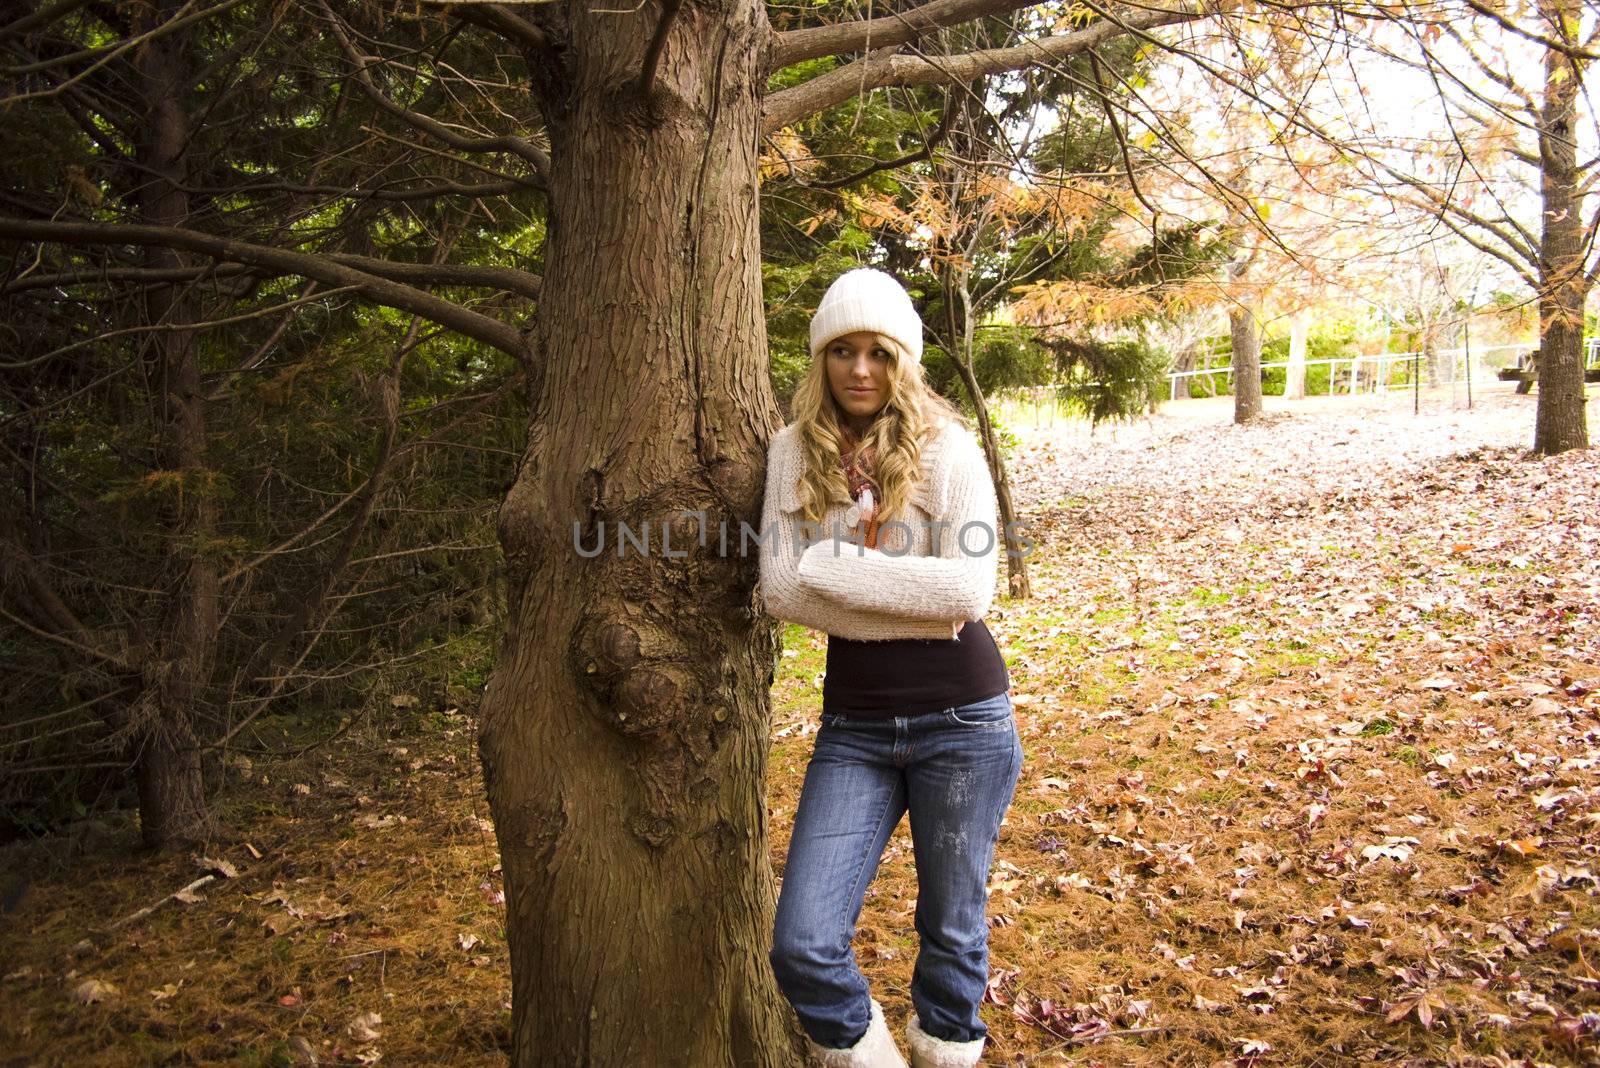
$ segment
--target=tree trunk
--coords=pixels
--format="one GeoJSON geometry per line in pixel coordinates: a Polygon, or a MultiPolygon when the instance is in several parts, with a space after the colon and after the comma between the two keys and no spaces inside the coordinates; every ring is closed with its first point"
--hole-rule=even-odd
{"type": "Polygon", "coordinates": [[[152,849],[175,849],[205,841],[213,827],[204,796],[200,746],[187,717],[174,714],[175,702],[141,710],[150,718],[141,722],[136,747],[135,773],[143,844],[152,849]]]}
{"type": "Polygon", "coordinates": [[[1025,548],[1019,538],[1012,537],[1010,532],[1020,530],[1006,467],[995,437],[986,402],[968,360],[956,360],[959,370],[973,400],[979,426],[979,431],[995,486],[1008,567],[1008,593],[1012,597],[1024,600],[1031,598],[1031,586],[1026,555],[1021,555],[1025,548]]]}
{"type": "Polygon", "coordinates": [[[768,959],[775,906],[764,799],[776,633],[756,611],[756,544],[739,554],[740,523],[758,526],[767,446],[780,421],[769,382],[759,249],[757,151],[765,9],[750,0],[720,9],[684,4],[670,21],[650,95],[641,97],[637,81],[657,17],[628,19],[576,5],[549,5],[529,17],[560,23],[561,68],[534,68],[551,141],[550,224],[530,386],[529,444],[498,520],[508,564],[508,631],[484,700],[479,750],[505,877],[513,987],[513,1065],[787,1066],[803,1061],[802,1033],[777,988],[768,959]],[[648,556],[619,543],[617,523],[648,539],[648,556]]]}
{"type": "Polygon", "coordinates": [[[1006,552],[1009,596],[1025,600],[1032,597],[1028,566],[1021,539],[1011,537],[1011,532],[1019,529],[1008,476],[987,408],[986,400],[972,368],[974,319],[967,271],[952,266],[945,273],[945,300],[949,330],[954,350],[951,354],[974,405],[980,437],[994,482],[1006,552]]]}
{"type": "Polygon", "coordinates": [[[1229,315],[1233,349],[1232,363],[1234,371],[1235,424],[1245,424],[1260,416],[1263,409],[1260,364],[1260,341],[1257,325],[1258,300],[1241,298],[1241,302],[1233,307],[1229,315]]]}
{"type": "MultiPolygon", "coordinates": [[[[1195,370],[1198,360],[1197,343],[1188,343],[1179,347],[1177,357],[1170,372],[1177,374],[1195,370]]],[[[1169,400],[1189,399],[1191,395],[1190,384],[1197,375],[1178,378],[1169,378],[1169,400]]]]}
{"type": "Polygon", "coordinates": [[[1291,328],[1284,396],[1286,400],[1302,400],[1305,396],[1306,366],[1310,317],[1309,309],[1302,308],[1295,311],[1291,317],[1291,328]]]}
{"type": "MultiPolygon", "coordinates": [[[[1537,411],[1533,451],[1547,456],[1588,446],[1582,347],[1585,302],[1588,288],[1584,267],[1582,199],[1577,193],[1576,98],[1582,84],[1584,61],[1552,48],[1545,55],[1545,92],[1539,123],[1542,200],[1540,326],[1537,411]]],[[[1553,32],[1572,43],[1576,38],[1581,7],[1577,0],[1547,0],[1541,7],[1553,32]]]]}
{"type": "MultiPolygon", "coordinates": [[[[196,710],[215,662],[219,588],[218,566],[206,545],[216,528],[213,479],[206,463],[206,428],[197,339],[193,330],[160,330],[148,335],[146,357],[154,369],[158,388],[153,398],[153,416],[160,424],[159,468],[178,477],[170,495],[170,546],[160,583],[166,604],[144,670],[146,687],[134,704],[129,747],[135,761],[143,842],[151,848],[177,848],[203,840],[210,833],[195,726],[196,710]]],[[[187,224],[186,153],[190,127],[181,103],[188,87],[181,58],[184,34],[180,31],[146,41],[135,53],[147,121],[139,161],[149,176],[138,196],[145,223],[175,227],[187,224]]],[[[194,321],[192,299],[180,285],[152,286],[146,307],[146,322],[180,326],[194,321]]],[[[150,31],[176,17],[179,4],[170,2],[141,7],[139,32],[150,31]]],[[[190,257],[168,249],[152,247],[145,258],[152,268],[185,268],[190,257]]]]}

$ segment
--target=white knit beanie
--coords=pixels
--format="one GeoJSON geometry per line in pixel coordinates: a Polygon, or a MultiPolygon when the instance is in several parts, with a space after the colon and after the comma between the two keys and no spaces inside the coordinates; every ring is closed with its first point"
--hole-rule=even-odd
{"type": "Polygon", "coordinates": [[[827,289],[810,324],[810,350],[813,358],[832,340],[842,335],[858,331],[875,331],[899,341],[919,363],[923,357],[923,323],[906,291],[893,276],[873,268],[857,268],[844,272],[827,289]]]}

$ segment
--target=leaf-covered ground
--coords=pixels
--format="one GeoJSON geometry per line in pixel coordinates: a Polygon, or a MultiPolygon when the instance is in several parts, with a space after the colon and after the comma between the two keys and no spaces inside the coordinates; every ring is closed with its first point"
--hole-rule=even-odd
{"type": "Polygon", "coordinates": [[[210,856],[137,856],[137,827],[125,818],[88,821],[74,833],[10,847],[0,857],[0,874],[26,887],[0,927],[0,1063],[9,1066],[233,1065],[264,1066],[383,1064],[489,1066],[507,1063],[510,985],[498,860],[467,714],[448,704],[399,693],[379,717],[358,723],[330,744],[287,763],[234,762],[220,814],[227,831],[210,856]],[[130,923],[125,919],[207,874],[212,881],[130,923]]]}
{"type": "MultiPolygon", "coordinates": [[[[996,605],[988,619],[1010,661],[1026,763],[993,870],[989,1064],[1578,1064],[1600,1060],[1600,619],[1600,456],[1524,459],[1535,399],[1492,390],[1471,413],[1429,400],[1414,418],[1407,398],[1314,400],[1247,430],[1230,426],[1226,403],[1188,402],[1116,434],[1017,421],[1016,489],[1036,539],[1032,602],[996,605]]],[[[207,859],[130,857],[133,827],[112,818],[0,854],[7,909],[0,920],[0,1060],[6,1065],[241,1064],[504,1064],[510,988],[497,860],[472,746],[472,709],[444,693],[354,724],[337,742],[282,765],[236,765],[222,814],[235,833],[207,859]],[[212,881],[130,923],[117,922],[208,873],[212,881]]],[[[897,1033],[909,1015],[915,885],[908,824],[901,824],[868,895],[855,950],[897,1033]]],[[[822,638],[793,627],[776,693],[770,792],[773,862],[779,872],[816,719],[822,638]]]]}

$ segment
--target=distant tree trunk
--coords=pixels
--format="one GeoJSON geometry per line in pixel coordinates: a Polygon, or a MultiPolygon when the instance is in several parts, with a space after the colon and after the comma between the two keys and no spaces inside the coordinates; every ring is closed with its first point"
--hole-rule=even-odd
{"type": "Polygon", "coordinates": [[[1247,423],[1260,416],[1263,410],[1260,363],[1260,341],[1257,329],[1257,320],[1252,308],[1237,308],[1230,313],[1230,326],[1233,345],[1234,388],[1235,406],[1234,423],[1239,424],[1247,423]]]}
{"type": "Polygon", "coordinates": [[[508,634],[484,698],[479,749],[505,877],[513,982],[513,1065],[794,1066],[803,1060],[803,1036],[778,988],[768,959],[776,899],[768,852],[765,782],[776,633],[756,611],[757,552],[739,553],[740,523],[759,526],[767,445],[781,422],[770,388],[760,257],[757,154],[767,21],[754,0],[721,7],[686,4],[668,16],[660,67],[642,93],[639,69],[660,17],[625,19],[581,5],[545,5],[529,17],[559,19],[564,73],[530,63],[551,143],[550,222],[530,378],[528,445],[498,519],[508,570],[508,634]],[[618,523],[648,539],[648,557],[620,543],[618,523]]]}
{"type": "Polygon", "coordinates": [[[1004,540],[1008,573],[1008,591],[1010,596],[1024,600],[1032,597],[1027,560],[1020,539],[1009,537],[1009,532],[1019,530],[1007,471],[987,408],[987,404],[972,367],[974,325],[967,271],[952,266],[945,271],[946,306],[949,332],[955,351],[952,356],[974,405],[979,426],[979,431],[995,486],[1002,529],[999,534],[1004,540]]]}
{"type": "MultiPolygon", "coordinates": [[[[1257,418],[1263,410],[1261,387],[1260,344],[1258,329],[1259,296],[1241,290],[1229,313],[1234,375],[1235,424],[1245,424],[1257,418]]],[[[1236,283],[1242,278],[1246,269],[1245,260],[1237,259],[1229,264],[1229,278],[1236,283]]]]}
{"type": "Polygon", "coordinates": [[[1306,365],[1310,317],[1309,309],[1299,308],[1292,314],[1290,322],[1291,329],[1284,397],[1288,400],[1302,400],[1305,396],[1306,365]]]}
{"type": "MultiPolygon", "coordinates": [[[[181,847],[204,839],[210,831],[195,723],[197,706],[215,662],[220,574],[207,543],[216,531],[215,488],[207,462],[207,438],[197,339],[193,330],[165,329],[146,334],[145,353],[156,384],[151,413],[159,423],[158,473],[174,480],[167,492],[170,512],[168,549],[159,585],[166,593],[161,621],[145,655],[145,687],[131,709],[129,749],[135,762],[143,842],[153,848],[181,847]]],[[[148,176],[138,195],[145,223],[183,227],[188,217],[186,146],[190,129],[181,102],[188,94],[182,59],[183,33],[179,31],[144,42],[135,52],[146,119],[139,161],[148,176]]],[[[159,284],[148,291],[146,323],[180,327],[196,320],[184,286],[159,284]]],[[[180,4],[169,1],[136,8],[143,33],[173,20],[180,4]]],[[[151,268],[189,267],[190,256],[167,249],[152,247],[145,257],[151,268]]]]}
{"type": "MultiPolygon", "coordinates": [[[[1180,347],[1171,370],[1173,375],[1182,375],[1196,368],[1198,348],[1196,344],[1187,344],[1180,347]]],[[[1174,400],[1179,399],[1188,399],[1190,395],[1190,384],[1195,376],[1169,378],[1169,398],[1174,400]]]]}
{"type": "MultiPolygon", "coordinates": [[[[1583,83],[1585,61],[1553,48],[1545,49],[1545,90],[1538,131],[1541,157],[1542,224],[1540,258],[1543,285],[1539,300],[1540,334],[1537,411],[1533,451],[1548,456],[1588,445],[1582,346],[1585,303],[1589,286],[1585,271],[1583,200],[1577,190],[1576,100],[1583,83]]],[[[1578,0],[1546,0],[1540,5],[1551,32],[1574,44],[1582,11],[1578,0]]]]}

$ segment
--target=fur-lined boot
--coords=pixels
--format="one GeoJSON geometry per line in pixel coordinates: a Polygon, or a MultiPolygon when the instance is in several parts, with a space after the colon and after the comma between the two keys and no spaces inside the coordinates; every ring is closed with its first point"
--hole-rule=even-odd
{"type": "Polygon", "coordinates": [[[823,1068],[906,1068],[906,1064],[896,1045],[885,1019],[880,1004],[872,998],[870,1023],[866,1032],[851,1048],[825,1048],[808,1037],[807,1042],[813,1056],[823,1068]]]}
{"type": "Polygon", "coordinates": [[[919,1016],[913,1011],[907,1026],[907,1033],[911,1057],[911,1068],[972,1068],[978,1063],[986,1041],[986,1035],[964,1043],[939,1039],[924,1032],[921,1027],[919,1016]]]}

